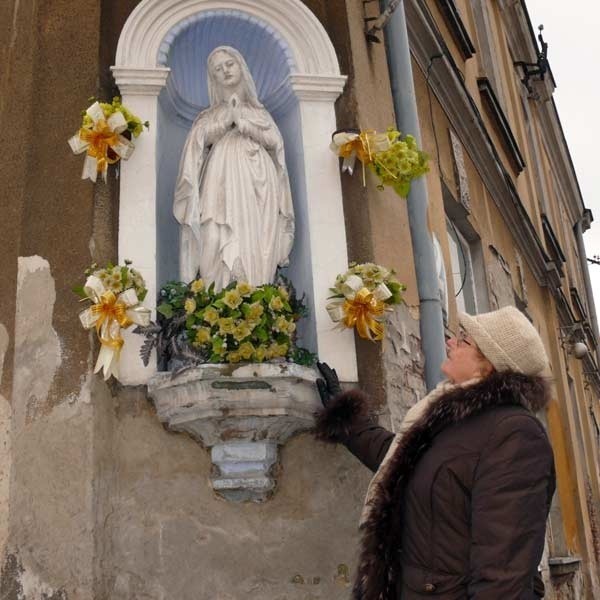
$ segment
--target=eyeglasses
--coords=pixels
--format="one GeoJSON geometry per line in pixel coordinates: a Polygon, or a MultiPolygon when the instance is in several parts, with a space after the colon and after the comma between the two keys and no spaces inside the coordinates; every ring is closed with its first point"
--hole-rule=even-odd
{"type": "Polygon", "coordinates": [[[472,343],[467,340],[467,334],[464,329],[460,328],[456,337],[457,341],[457,345],[461,345],[465,344],[471,347],[472,343]]]}
{"type": "Polygon", "coordinates": [[[465,330],[461,326],[456,333],[448,328],[448,330],[456,340],[456,345],[461,346],[465,345],[472,346],[472,342],[471,342],[466,339],[468,335],[465,330]]]}

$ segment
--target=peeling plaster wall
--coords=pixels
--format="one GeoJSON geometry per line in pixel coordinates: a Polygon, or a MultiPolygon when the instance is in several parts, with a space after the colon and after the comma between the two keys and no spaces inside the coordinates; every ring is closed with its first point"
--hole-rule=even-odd
{"type": "Polygon", "coordinates": [[[102,455],[109,447],[102,417],[111,408],[110,394],[106,400],[106,385],[94,391],[92,404],[91,380],[83,378],[78,393],[69,395],[57,406],[50,401],[50,391],[61,362],[61,346],[52,323],[56,294],[54,279],[47,261],[39,256],[19,258],[15,339],[15,367],[13,375],[10,489],[9,488],[8,536],[0,581],[0,597],[13,600],[58,599],[76,598],[84,600],[98,597],[93,594],[95,583],[94,562],[102,555],[98,535],[104,536],[99,520],[103,516],[99,490],[108,478],[102,466],[102,455]]]}
{"type": "Polygon", "coordinates": [[[491,244],[488,249],[486,265],[490,303],[490,309],[495,310],[507,306],[513,306],[515,303],[515,298],[510,269],[507,262],[502,256],[491,244]]]}
{"type": "MultiPolygon", "coordinates": [[[[8,534],[9,487],[11,466],[11,422],[12,412],[11,407],[7,399],[0,393],[0,557],[4,555],[8,534]]],[[[5,326],[0,323],[0,390],[4,371],[4,366],[6,353],[9,345],[9,339],[8,332],[5,326]]]]}
{"type": "Polygon", "coordinates": [[[426,387],[424,381],[424,360],[420,345],[420,334],[419,321],[412,313],[417,311],[401,304],[391,315],[387,327],[383,354],[386,377],[386,395],[393,429],[396,430],[409,408],[426,395],[426,387]]]}
{"type": "Polygon", "coordinates": [[[114,600],[144,599],[185,600],[238,600],[246,597],[277,600],[310,599],[335,600],[349,597],[350,578],[344,574],[353,572],[358,540],[357,524],[370,473],[343,448],[317,443],[309,436],[300,436],[287,443],[282,450],[277,493],[266,504],[236,504],[217,499],[210,488],[209,477],[211,466],[208,453],[186,435],[165,432],[141,390],[123,390],[119,395],[118,421],[114,435],[115,469],[115,489],[106,526],[111,531],[112,543],[105,571],[107,582],[106,596],[114,600]]]}
{"type": "Polygon", "coordinates": [[[13,388],[13,405],[16,429],[23,427],[28,422],[34,421],[39,416],[48,412],[49,408],[46,403],[56,373],[61,364],[61,349],[57,334],[52,325],[53,310],[56,299],[56,293],[48,262],[39,256],[19,257],[18,264],[17,295],[15,325],[15,364],[13,388]]]}
{"type": "Polygon", "coordinates": [[[590,596],[586,594],[586,588],[584,576],[579,570],[573,574],[557,578],[551,579],[552,587],[550,592],[555,600],[578,600],[584,598],[590,598],[590,596]]]}
{"type": "MultiPolygon", "coordinates": [[[[110,99],[114,88],[99,91],[100,19],[102,1],[57,0],[52,2],[7,0],[0,7],[0,58],[0,120],[2,131],[10,133],[12,151],[0,165],[2,188],[0,235],[5,245],[0,256],[0,306],[4,309],[0,329],[0,559],[0,597],[4,600],[63,600],[107,597],[94,592],[98,575],[93,560],[101,560],[105,545],[101,519],[110,472],[105,457],[110,451],[106,425],[112,410],[112,396],[104,383],[89,379],[92,344],[76,319],[80,304],[71,289],[93,259],[108,261],[116,256],[115,232],[110,219],[119,204],[114,193],[93,204],[95,187],[81,178],[81,157],[74,157],[66,142],[78,126],[81,111],[91,94],[110,99]]],[[[104,57],[108,66],[113,57],[104,57]]]]}

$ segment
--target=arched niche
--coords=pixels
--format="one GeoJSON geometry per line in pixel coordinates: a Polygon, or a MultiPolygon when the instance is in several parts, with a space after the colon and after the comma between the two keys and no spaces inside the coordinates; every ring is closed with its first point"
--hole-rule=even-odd
{"type": "MultiPolygon", "coordinates": [[[[157,167],[157,201],[158,205],[157,242],[158,284],[174,279],[178,271],[178,244],[179,226],[172,215],[173,194],[181,151],[194,119],[209,103],[205,72],[208,54],[216,47],[224,45],[236,48],[245,58],[256,85],[259,98],[273,117],[284,137],[286,153],[286,161],[296,207],[306,205],[302,173],[304,168],[300,131],[301,127],[298,102],[291,85],[290,76],[294,68],[293,58],[285,41],[266,23],[239,11],[229,10],[212,10],[198,13],[173,28],[160,47],[159,64],[170,68],[170,73],[165,87],[159,95],[157,167]]],[[[291,257],[292,271],[300,271],[295,266],[307,262],[307,253],[299,250],[306,244],[296,243],[291,257]]],[[[301,211],[297,220],[297,240],[305,239],[307,227],[301,211]]],[[[314,334],[309,326],[303,328],[307,343],[314,346],[314,334]]],[[[304,264],[303,271],[308,272],[308,265],[304,264]]]]}
{"type": "MultiPolygon", "coordinates": [[[[336,128],[334,103],[345,86],[330,39],[314,15],[299,0],[178,0],[168,3],[161,0],[143,0],[130,15],[120,36],[113,73],[125,104],[152,126],[138,139],[134,155],[120,167],[119,260],[130,259],[142,272],[149,287],[148,299],[155,298],[158,287],[168,280],[178,278],[177,251],[179,230],[171,212],[173,188],[181,149],[195,115],[208,105],[205,77],[206,57],[215,46],[231,45],[243,54],[255,79],[260,100],[272,114],[284,137],[287,163],[293,193],[297,232],[287,274],[300,294],[306,293],[311,316],[301,329],[301,344],[337,365],[343,380],[356,381],[356,360],[351,332],[334,331],[324,306],[335,276],[348,267],[338,159],[328,150],[329,135],[336,128]]],[[[137,354],[142,339],[128,332],[121,359],[121,380],[128,384],[145,384],[157,371],[153,362],[144,368],[137,354]]]]}

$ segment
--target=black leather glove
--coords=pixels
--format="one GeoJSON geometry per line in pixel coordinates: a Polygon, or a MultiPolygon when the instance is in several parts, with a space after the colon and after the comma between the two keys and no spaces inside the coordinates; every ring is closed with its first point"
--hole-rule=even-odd
{"type": "Polygon", "coordinates": [[[342,392],[339,380],[335,369],[330,368],[327,363],[317,362],[317,367],[323,377],[316,380],[317,387],[322,403],[325,408],[329,405],[333,397],[342,392]]]}

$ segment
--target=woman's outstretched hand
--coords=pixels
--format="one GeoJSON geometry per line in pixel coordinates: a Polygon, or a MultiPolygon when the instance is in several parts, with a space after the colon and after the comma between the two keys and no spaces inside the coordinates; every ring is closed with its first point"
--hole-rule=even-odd
{"type": "Polygon", "coordinates": [[[323,362],[317,362],[317,366],[323,378],[316,379],[316,384],[323,405],[326,409],[332,398],[342,391],[338,377],[335,369],[330,368],[328,364],[323,362]]]}

